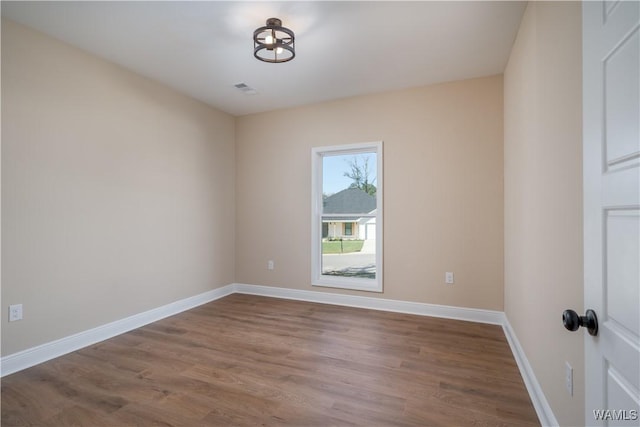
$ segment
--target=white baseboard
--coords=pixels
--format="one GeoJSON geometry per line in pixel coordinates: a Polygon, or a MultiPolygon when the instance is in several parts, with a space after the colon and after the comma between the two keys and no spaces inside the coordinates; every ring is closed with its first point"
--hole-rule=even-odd
{"type": "Polygon", "coordinates": [[[235,292],[239,293],[313,302],[386,311],[445,318],[491,324],[501,325],[504,317],[503,312],[497,311],[430,304],[361,296],[348,295],[332,293],[274,287],[243,284],[235,283],[235,292]]]}
{"type": "Polygon", "coordinates": [[[559,425],[537,379],[520,343],[505,314],[502,325],[504,332],[519,369],[524,382],[535,409],[541,425],[550,427],[559,425]]]}
{"type": "Polygon", "coordinates": [[[226,296],[234,292],[234,285],[229,285],[184,299],[144,312],[91,329],[3,357],[0,360],[0,376],[5,376],[63,355],[80,349],[154,322],[226,296]]]}
{"type": "Polygon", "coordinates": [[[234,293],[239,293],[295,300],[378,310],[501,325],[511,349],[542,426],[557,426],[558,423],[549,405],[521,346],[508,320],[503,312],[498,311],[457,307],[342,294],[235,283],[135,315],[73,335],[0,358],[0,376],[5,376],[110,338],[234,293]]]}

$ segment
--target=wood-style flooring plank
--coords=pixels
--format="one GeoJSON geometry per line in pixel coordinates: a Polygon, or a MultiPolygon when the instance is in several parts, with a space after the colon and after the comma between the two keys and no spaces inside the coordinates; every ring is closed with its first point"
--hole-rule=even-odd
{"type": "Polygon", "coordinates": [[[235,294],[3,378],[1,388],[1,426],[375,426],[538,426],[538,420],[504,335],[500,326],[245,295],[235,294]]]}

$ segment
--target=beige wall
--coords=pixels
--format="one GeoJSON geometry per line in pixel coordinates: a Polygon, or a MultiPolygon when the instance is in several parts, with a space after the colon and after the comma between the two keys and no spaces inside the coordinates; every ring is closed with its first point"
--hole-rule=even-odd
{"type": "Polygon", "coordinates": [[[530,2],[526,11],[504,76],[505,144],[505,311],[560,425],[584,425],[584,381],[583,333],[570,333],[563,328],[560,315],[565,308],[573,308],[583,313],[582,215],[581,86],[581,3],[548,3],[530,2]],[[574,367],[574,397],[569,396],[564,385],[565,360],[574,367]]]}
{"type": "Polygon", "coordinates": [[[170,90],[165,87],[6,20],[2,21],[2,356],[225,285],[234,281],[235,162],[234,141],[234,118],[170,90]],[[8,304],[24,303],[24,321],[8,323],[8,304]]]}
{"type": "Polygon", "coordinates": [[[336,101],[298,108],[240,117],[236,126],[237,189],[236,282],[320,291],[339,292],[334,289],[311,287],[310,259],[311,221],[311,147],[384,140],[384,293],[363,295],[411,301],[498,310],[503,310],[503,142],[502,76],[494,76],[336,101]],[[445,271],[454,271],[456,282],[453,286],[443,284],[445,271]],[[275,260],[275,271],[267,271],[267,262],[275,260]]]}

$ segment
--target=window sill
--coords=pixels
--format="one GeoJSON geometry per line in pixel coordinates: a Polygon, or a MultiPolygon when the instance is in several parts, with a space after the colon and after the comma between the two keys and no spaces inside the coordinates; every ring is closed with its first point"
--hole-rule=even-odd
{"type": "Polygon", "coordinates": [[[372,292],[382,293],[383,290],[381,281],[373,279],[363,279],[322,275],[312,281],[312,286],[335,288],[349,290],[354,290],[372,292]]]}

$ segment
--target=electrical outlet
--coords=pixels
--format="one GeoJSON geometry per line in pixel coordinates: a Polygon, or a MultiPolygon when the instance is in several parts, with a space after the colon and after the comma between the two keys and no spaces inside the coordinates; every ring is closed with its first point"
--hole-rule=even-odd
{"type": "Polygon", "coordinates": [[[269,260],[267,266],[268,270],[274,270],[275,266],[275,264],[273,260],[269,260]]]}
{"type": "Polygon", "coordinates": [[[573,396],[573,369],[569,363],[570,362],[565,362],[565,385],[566,389],[570,396],[573,396]]]}
{"type": "Polygon", "coordinates": [[[14,305],[10,305],[9,308],[9,321],[11,322],[15,321],[22,320],[23,316],[23,305],[21,304],[18,304],[14,305]]]}
{"type": "Polygon", "coordinates": [[[448,284],[453,284],[454,282],[454,273],[452,272],[446,272],[445,275],[445,283],[448,284]]]}

